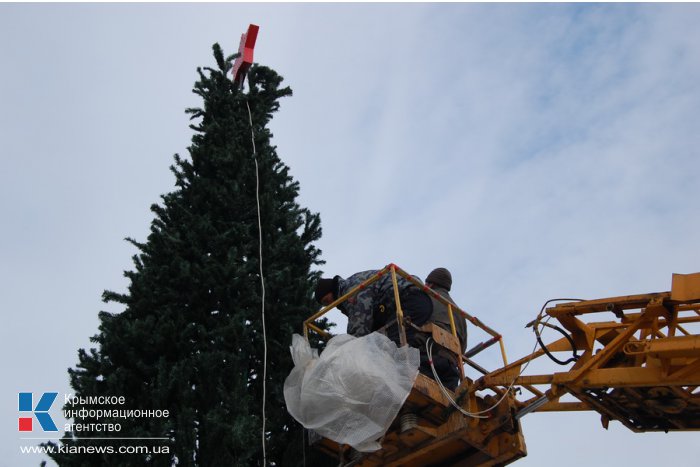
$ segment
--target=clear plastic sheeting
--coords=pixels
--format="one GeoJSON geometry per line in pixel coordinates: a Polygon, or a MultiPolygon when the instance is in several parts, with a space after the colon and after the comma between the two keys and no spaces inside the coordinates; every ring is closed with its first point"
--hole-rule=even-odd
{"type": "Polygon", "coordinates": [[[342,444],[349,444],[358,451],[367,452],[378,450],[381,446],[377,441],[388,429],[410,392],[418,372],[419,362],[419,349],[406,346],[399,348],[387,337],[377,332],[358,338],[345,334],[333,337],[319,357],[302,336],[295,334],[290,348],[295,366],[283,385],[287,408],[291,415],[305,427],[314,430],[322,436],[342,444]]]}

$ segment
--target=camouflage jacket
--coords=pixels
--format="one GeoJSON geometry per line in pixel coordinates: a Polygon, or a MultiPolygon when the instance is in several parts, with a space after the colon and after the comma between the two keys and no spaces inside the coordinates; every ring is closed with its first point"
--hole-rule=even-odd
{"type": "MultiPolygon", "coordinates": [[[[391,273],[387,272],[375,282],[357,293],[338,306],[341,312],[347,316],[348,320],[347,333],[354,336],[359,337],[369,334],[374,330],[374,312],[382,305],[394,304],[394,294],[391,273]]],[[[345,279],[338,277],[338,297],[344,295],[362,283],[376,274],[379,270],[369,270],[356,273],[345,279]]],[[[397,275],[397,283],[400,291],[413,285],[404,278],[397,275]]]]}

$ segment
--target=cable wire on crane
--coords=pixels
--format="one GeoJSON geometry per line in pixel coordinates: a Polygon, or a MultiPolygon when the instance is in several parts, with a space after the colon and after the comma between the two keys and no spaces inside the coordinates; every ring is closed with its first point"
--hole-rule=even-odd
{"type": "MultiPolygon", "coordinates": [[[[452,406],[466,416],[473,418],[479,418],[484,419],[489,417],[486,414],[500,405],[511,390],[520,376],[521,376],[532,360],[532,358],[529,359],[521,369],[517,376],[513,380],[498,401],[489,408],[476,412],[469,412],[460,407],[449,394],[438,376],[432,360],[432,347],[434,343],[433,339],[430,337],[426,343],[426,349],[430,365],[434,376],[443,394],[448,400],[452,406]]],[[[537,342],[533,348],[533,353],[537,346],[537,342]]]]}
{"type": "Polygon", "coordinates": [[[576,346],[571,336],[563,329],[553,324],[549,324],[550,316],[543,320],[543,315],[547,305],[552,302],[559,301],[575,301],[580,302],[585,300],[573,298],[558,298],[548,300],[545,302],[537,316],[536,319],[527,324],[526,327],[533,326],[533,331],[536,335],[536,339],[543,351],[551,360],[560,365],[565,365],[577,361],[580,357],[577,353],[576,346]],[[562,334],[567,340],[571,346],[573,356],[567,360],[563,361],[555,357],[548,349],[541,339],[541,332],[544,327],[548,327],[556,330],[562,334]]]}
{"type": "Polygon", "coordinates": [[[463,414],[470,417],[475,418],[488,418],[488,416],[482,415],[480,414],[484,412],[473,413],[466,411],[456,403],[452,397],[450,396],[439,377],[436,370],[433,362],[432,353],[432,349],[434,342],[430,336],[426,342],[426,351],[429,363],[435,380],[438,384],[442,392],[448,400],[452,406],[463,414]]]}
{"type": "Polygon", "coordinates": [[[539,345],[543,350],[552,360],[561,365],[565,365],[578,360],[579,356],[576,351],[575,344],[570,336],[562,329],[554,325],[548,323],[550,316],[543,321],[543,314],[546,307],[549,303],[556,301],[583,301],[582,299],[564,298],[546,300],[535,320],[527,324],[526,327],[532,326],[536,336],[536,342],[534,346],[530,357],[521,368],[518,374],[512,381],[498,401],[489,408],[476,412],[469,412],[463,409],[450,395],[440,379],[433,363],[432,354],[432,348],[435,341],[430,337],[426,342],[426,351],[434,378],[443,394],[448,400],[453,407],[466,416],[473,418],[488,418],[488,416],[482,415],[494,409],[500,405],[515,384],[517,380],[524,372],[531,362],[535,351],[539,345]],[[553,356],[541,339],[541,331],[540,327],[549,327],[558,331],[564,335],[569,342],[572,348],[573,356],[566,361],[562,361],[553,356]]]}

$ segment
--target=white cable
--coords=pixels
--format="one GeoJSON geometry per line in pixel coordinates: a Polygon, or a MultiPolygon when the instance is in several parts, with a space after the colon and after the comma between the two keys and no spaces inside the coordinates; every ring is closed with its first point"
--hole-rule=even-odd
{"type": "MultiPolygon", "coordinates": [[[[491,407],[483,411],[476,413],[483,413],[494,409],[504,400],[506,395],[508,394],[515,384],[517,380],[524,372],[534,358],[534,354],[538,346],[538,342],[536,341],[528,359],[522,367],[517,376],[513,380],[505,391],[502,397],[491,407]]],[[[538,322],[533,325],[538,326],[542,318],[542,310],[536,320],[538,322]]],[[[548,323],[552,316],[547,316],[545,319],[545,324],[548,323]]],[[[559,300],[581,300],[579,299],[556,299],[559,300]]]]}
{"type": "MultiPolygon", "coordinates": [[[[513,387],[518,379],[524,372],[534,358],[534,354],[538,345],[537,339],[528,359],[505,391],[501,397],[494,405],[487,409],[474,414],[481,414],[493,410],[502,402],[513,387]]],[[[542,316],[544,312],[546,305],[552,301],[584,301],[580,299],[571,299],[565,298],[563,299],[554,299],[547,301],[541,310],[533,324],[533,326],[538,326],[542,320],[542,316]]],[[[432,368],[437,380],[437,376],[432,361],[431,354],[429,352],[429,357],[432,368]]],[[[442,383],[438,380],[441,387],[443,387],[443,393],[451,400],[450,396],[445,391],[442,383]]],[[[547,316],[544,324],[548,323],[552,316],[547,316]]],[[[464,411],[458,407],[461,412],[471,416],[474,415],[464,411]]],[[[429,339],[426,343],[426,350],[427,348],[427,343],[431,341],[429,339]]]]}
{"type": "Polygon", "coordinates": [[[430,365],[436,381],[438,384],[441,390],[451,404],[455,408],[465,415],[474,418],[488,418],[488,416],[480,415],[495,409],[503,401],[510,391],[519,377],[521,376],[532,360],[534,352],[537,347],[537,341],[529,358],[518,374],[513,380],[498,401],[490,407],[484,410],[477,412],[469,412],[460,407],[451,397],[442,383],[438,376],[432,360],[432,346],[434,342],[430,337],[426,342],[426,349],[430,365]]]}
{"type": "Polygon", "coordinates": [[[256,199],[259,237],[259,271],[260,275],[262,303],[261,310],[262,326],[264,347],[263,370],[263,377],[262,384],[263,388],[262,405],[262,430],[261,434],[263,455],[263,466],[266,466],[266,436],[265,432],[266,420],[266,384],[267,362],[267,347],[265,317],[265,288],[263,272],[262,235],[261,214],[259,192],[259,170],[255,144],[252,117],[248,101],[246,98],[246,103],[251,131],[251,137],[255,167],[256,181],[256,199]]]}
{"type": "MultiPolygon", "coordinates": [[[[457,407],[463,414],[470,416],[485,413],[494,409],[502,402],[513,387],[518,379],[524,372],[534,358],[534,354],[539,343],[536,341],[528,359],[514,378],[499,400],[489,408],[482,411],[471,414],[463,410],[459,407],[457,407]]],[[[537,326],[542,319],[542,315],[544,310],[544,306],[543,308],[536,318],[534,326],[537,326]]],[[[429,358],[433,372],[437,379],[437,375],[432,362],[431,353],[429,353],[429,358]]],[[[437,381],[443,389],[443,392],[448,398],[455,405],[449,396],[439,380],[437,381]]],[[[547,316],[544,323],[548,323],[552,316],[547,316]]],[[[579,299],[556,299],[559,300],[581,300],[579,299]]],[[[427,344],[431,339],[426,342],[426,347],[427,349],[427,344]]],[[[478,417],[482,419],[486,417],[478,417]]],[[[432,343],[431,348],[432,350],[432,343]]]]}
{"type": "Polygon", "coordinates": [[[465,415],[474,418],[488,418],[487,416],[479,415],[483,412],[471,413],[466,411],[456,403],[452,397],[449,394],[438,376],[437,372],[433,363],[432,354],[432,349],[433,341],[430,337],[426,342],[426,350],[428,358],[429,363],[431,367],[435,380],[438,384],[442,392],[448,400],[452,406],[465,415]]]}
{"type": "MultiPolygon", "coordinates": [[[[489,418],[486,416],[480,415],[495,409],[504,400],[515,384],[517,380],[524,372],[534,358],[534,354],[539,343],[536,341],[528,359],[514,378],[501,397],[494,405],[484,410],[477,412],[469,412],[460,407],[449,394],[440,379],[435,368],[432,357],[432,348],[434,341],[432,338],[428,338],[425,345],[429,363],[435,380],[438,384],[443,394],[448,400],[452,406],[465,415],[474,418],[489,418]]],[[[538,326],[542,320],[542,315],[544,310],[544,306],[533,323],[534,326],[538,326]]],[[[543,325],[549,322],[552,316],[547,316],[543,325]]],[[[581,301],[580,299],[555,299],[558,300],[574,300],[581,301]]]]}

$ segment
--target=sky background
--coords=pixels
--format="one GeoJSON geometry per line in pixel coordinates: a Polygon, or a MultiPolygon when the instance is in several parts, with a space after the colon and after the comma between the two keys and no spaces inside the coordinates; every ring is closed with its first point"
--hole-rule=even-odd
{"type": "MultiPolygon", "coordinates": [[[[124,270],[131,269],[135,248],[122,239],[145,240],[152,217],[149,206],[175,187],[169,167],[176,152],[184,156],[192,134],[184,108],[200,105],[192,91],[197,66],[212,66],[211,44],[218,42],[232,54],[249,23],[260,24],[255,60],[278,71],[293,90],[270,125],[279,154],[301,185],[300,204],[321,213],[324,236],[319,242],[327,275],[345,275],[394,263],[423,278],[439,265],[452,270],[454,300],[503,335],[511,360],[531,352],[535,338],[525,327],[547,299],[561,297],[593,298],[670,290],[672,273],[700,272],[698,181],[700,173],[700,4],[0,4],[0,217],[1,351],[3,377],[0,381],[0,467],[37,465],[43,457],[19,454],[17,392],[70,391],[66,369],[76,364],[78,351],[97,330],[99,310],[120,311],[100,301],[103,289],[125,291],[124,270]]],[[[615,421],[606,432],[595,413],[531,414],[522,420],[529,455],[515,466],[649,465],[697,466],[700,450],[697,433],[634,434],[615,421]]]]}

